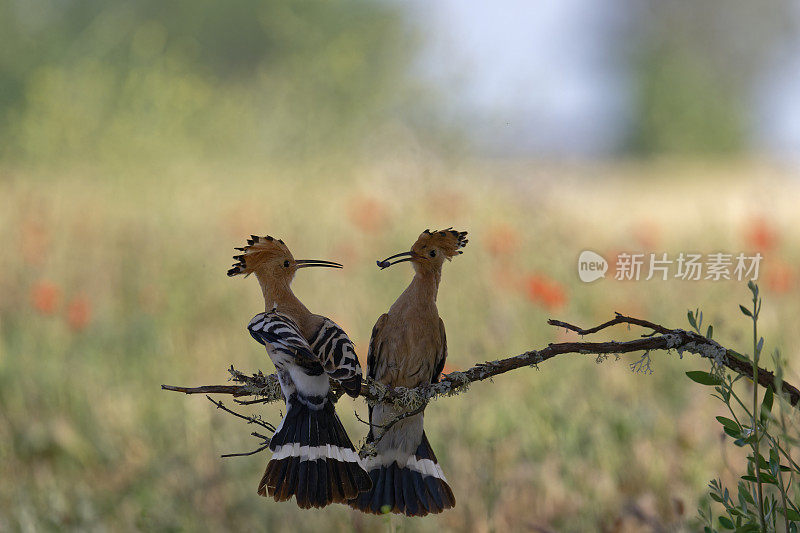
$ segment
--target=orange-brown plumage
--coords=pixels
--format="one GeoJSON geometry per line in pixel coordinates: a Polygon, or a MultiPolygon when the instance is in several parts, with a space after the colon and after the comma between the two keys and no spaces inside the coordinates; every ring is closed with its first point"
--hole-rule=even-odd
{"type": "MultiPolygon", "coordinates": [[[[380,318],[373,331],[373,343],[382,347],[380,360],[376,364],[376,378],[390,386],[414,387],[438,378],[437,366],[443,365],[446,354],[446,340],[444,324],[439,316],[436,302],[443,263],[462,253],[461,249],[468,243],[465,233],[449,229],[435,231],[425,230],[412,246],[407,261],[411,261],[416,273],[411,283],[390,308],[388,312],[380,318]]],[[[384,268],[401,260],[389,265],[378,263],[384,268]]]]}
{"type": "MultiPolygon", "coordinates": [[[[383,268],[410,260],[416,272],[412,281],[387,312],[380,317],[373,328],[368,358],[368,376],[388,386],[414,387],[437,381],[448,355],[444,323],[439,316],[436,304],[443,263],[458,254],[467,243],[466,233],[448,229],[435,231],[425,230],[409,250],[377,262],[383,268]]],[[[373,491],[361,496],[350,505],[367,512],[380,512],[385,505],[393,512],[416,516],[440,512],[455,505],[455,500],[423,431],[422,414],[404,418],[383,434],[380,428],[398,415],[390,404],[378,404],[369,412],[373,428],[368,439],[377,441],[377,456],[365,462],[373,482],[373,491]]]]}
{"type": "Polygon", "coordinates": [[[411,250],[415,252],[423,252],[432,248],[440,249],[449,261],[453,257],[462,253],[461,248],[465,247],[468,242],[466,238],[467,232],[460,232],[450,228],[443,230],[437,230],[433,231],[427,230],[421,233],[416,242],[412,246],[411,250]]]}
{"type": "Polygon", "coordinates": [[[351,342],[343,330],[330,319],[311,313],[293,293],[290,286],[296,271],[301,268],[314,266],[342,268],[340,264],[322,260],[296,260],[282,240],[271,237],[252,236],[245,247],[237,249],[243,253],[233,257],[237,262],[228,272],[228,276],[256,274],[265,300],[265,312],[257,314],[250,322],[248,330],[255,340],[264,346],[275,366],[286,405],[286,415],[272,437],[269,446],[273,454],[258,487],[258,494],[271,496],[278,502],[294,497],[300,508],[321,507],[334,502],[344,503],[370,487],[370,481],[338,416],[329,397],[330,385],[329,378],[337,381],[349,394],[355,396],[360,392],[362,377],[361,368],[351,342]]]}
{"type": "Polygon", "coordinates": [[[297,323],[304,335],[308,337],[319,328],[324,317],[311,313],[294,294],[290,286],[298,269],[311,266],[342,268],[341,264],[328,261],[314,260],[295,260],[291,252],[283,241],[269,236],[262,237],[251,235],[246,246],[236,249],[243,253],[232,257],[237,261],[228,272],[228,276],[255,274],[261,287],[265,302],[265,311],[275,309],[291,318],[297,323]]]}
{"type": "Polygon", "coordinates": [[[237,261],[228,272],[228,276],[233,276],[239,274],[243,274],[248,275],[255,272],[258,272],[273,259],[284,259],[293,260],[293,256],[284,242],[280,239],[276,239],[270,236],[261,237],[251,234],[251,238],[247,240],[247,245],[241,248],[235,248],[244,253],[233,257],[237,261]]]}

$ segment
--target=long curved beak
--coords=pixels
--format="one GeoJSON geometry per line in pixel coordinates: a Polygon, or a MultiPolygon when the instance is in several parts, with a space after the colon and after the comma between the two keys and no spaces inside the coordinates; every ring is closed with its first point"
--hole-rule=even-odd
{"type": "Polygon", "coordinates": [[[295,261],[297,268],[316,267],[344,268],[342,264],[334,262],[321,260],[314,260],[309,259],[305,260],[297,260],[295,261]]]}
{"type": "Polygon", "coordinates": [[[389,257],[381,261],[376,261],[377,265],[382,269],[384,269],[396,264],[407,261],[410,261],[416,258],[416,254],[410,250],[406,252],[402,252],[389,257]],[[398,260],[391,261],[396,258],[398,260]]]}

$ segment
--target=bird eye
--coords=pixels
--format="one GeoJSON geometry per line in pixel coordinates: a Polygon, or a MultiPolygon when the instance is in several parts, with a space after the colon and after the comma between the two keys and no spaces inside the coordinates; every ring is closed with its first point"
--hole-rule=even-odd
{"type": "Polygon", "coordinates": [[[290,262],[287,260],[285,260],[283,266],[287,268],[290,266],[290,262]]]}
{"type": "Polygon", "coordinates": [[[435,250],[431,250],[429,253],[430,257],[432,257],[432,258],[436,256],[436,252],[435,250]]]}

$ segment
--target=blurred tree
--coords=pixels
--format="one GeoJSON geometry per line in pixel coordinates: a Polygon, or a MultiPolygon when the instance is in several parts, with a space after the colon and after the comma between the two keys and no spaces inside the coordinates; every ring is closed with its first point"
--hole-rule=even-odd
{"type": "Polygon", "coordinates": [[[765,59],[787,27],[787,10],[790,0],[771,0],[768,7],[744,0],[721,2],[714,0],[651,0],[641,13],[639,35],[641,53],[633,55],[636,98],[630,144],[631,151],[644,154],[672,153],[687,154],[713,154],[737,152],[745,147],[752,117],[750,113],[752,93],[766,63],[765,59]]]}
{"type": "Polygon", "coordinates": [[[745,131],[745,118],[740,94],[736,87],[726,86],[695,56],[661,48],[649,53],[644,61],[645,65],[638,73],[638,95],[633,146],[634,151],[647,154],[668,153],[690,154],[695,153],[727,153],[739,151],[743,146],[745,131]]]}
{"type": "Polygon", "coordinates": [[[111,0],[0,0],[0,138],[3,156],[45,158],[103,153],[141,155],[185,149],[197,151],[254,150],[272,154],[343,147],[366,135],[371,124],[389,117],[405,96],[407,66],[413,54],[412,33],[400,9],[391,3],[362,0],[231,0],[223,3],[210,0],[140,1],[111,0]]]}

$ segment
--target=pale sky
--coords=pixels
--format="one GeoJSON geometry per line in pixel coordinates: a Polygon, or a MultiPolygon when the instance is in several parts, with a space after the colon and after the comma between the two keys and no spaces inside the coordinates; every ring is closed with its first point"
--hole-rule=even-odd
{"type": "MultiPolygon", "coordinates": [[[[490,151],[582,157],[611,155],[624,142],[633,102],[628,55],[635,52],[636,3],[630,0],[495,0],[491,2],[467,0],[417,0],[413,9],[428,38],[421,62],[423,74],[446,88],[453,113],[473,124],[480,133],[481,141],[490,151]]],[[[754,91],[753,145],[767,151],[787,154],[800,153],[800,37],[787,44],[783,59],[765,75],[764,83],[754,91]]]]}

